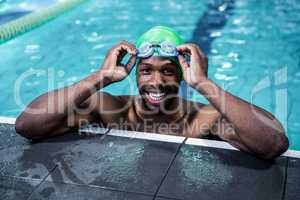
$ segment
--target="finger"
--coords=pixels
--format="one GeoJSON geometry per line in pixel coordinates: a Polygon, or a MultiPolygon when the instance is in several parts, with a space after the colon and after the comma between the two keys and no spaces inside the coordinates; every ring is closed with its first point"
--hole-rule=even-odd
{"type": "Polygon", "coordinates": [[[196,44],[188,43],[186,44],[180,45],[175,48],[177,48],[179,52],[188,53],[192,54],[190,55],[194,55],[198,54],[198,48],[196,44]]]}
{"type": "Polygon", "coordinates": [[[189,43],[186,45],[190,46],[190,47],[192,51],[192,53],[199,55],[200,58],[201,56],[204,60],[206,56],[202,49],[199,47],[199,45],[193,43],[189,43]]]}
{"type": "Polygon", "coordinates": [[[124,58],[127,53],[125,50],[119,51],[119,54],[117,56],[117,65],[121,65],[122,63],[123,58],[124,58]]]}
{"type": "Polygon", "coordinates": [[[125,41],[120,42],[119,46],[120,46],[124,49],[130,54],[135,55],[137,54],[137,50],[134,44],[132,44],[124,40],[125,41]]]}
{"type": "Polygon", "coordinates": [[[188,45],[180,45],[176,47],[177,51],[183,54],[188,55],[190,56],[191,54],[191,50],[188,45]]]}
{"type": "Polygon", "coordinates": [[[183,57],[185,56],[179,55],[178,54],[178,59],[180,64],[183,69],[183,70],[187,68],[189,68],[189,64],[188,61],[183,57]]]}
{"type": "Polygon", "coordinates": [[[115,65],[120,65],[122,60],[126,54],[127,52],[127,50],[123,47],[120,45],[116,47],[112,50],[111,56],[112,54],[112,58],[111,58],[113,63],[117,64],[115,65]]]}
{"type": "Polygon", "coordinates": [[[107,57],[109,57],[110,58],[105,60],[111,60],[109,61],[115,64],[113,65],[121,65],[121,62],[125,55],[128,53],[132,55],[137,55],[137,50],[134,45],[129,43],[127,41],[123,41],[119,43],[112,48],[111,49],[107,55],[107,57]]]}
{"type": "Polygon", "coordinates": [[[136,62],[136,58],[138,58],[134,55],[132,55],[126,65],[126,68],[128,71],[129,74],[135,64],[136,62]]]}
{"type": "MultiPolygon", "coordinates": [[[[191,54],[190,56],[191,62],[200,61],[200,62],[208,60],[207,59],[207,58],[200,48],[195,44],[189,43],[188,44],[184,44],[177,47],[179,50],[179,52],[190,52],[191,54]]],[[[184,53],[183,53],[184,55],[186,54],[184,53]]]]}

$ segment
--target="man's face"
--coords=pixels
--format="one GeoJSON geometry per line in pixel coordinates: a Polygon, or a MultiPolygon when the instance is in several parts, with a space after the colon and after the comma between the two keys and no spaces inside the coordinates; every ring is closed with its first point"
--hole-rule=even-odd
{"type": "Polygon", "coordinates": [[[144,103],[151,106],[160,107],[158,106],[168,107],[168,104],[171,104],[172,102],[177,96],[179,88],[180,76],[178,72],[177,65],[168,58],[159,57],[151,57],[146,59],[142,59],[137,69],[137,81],[140,95],[143,97],[144,103]]]}

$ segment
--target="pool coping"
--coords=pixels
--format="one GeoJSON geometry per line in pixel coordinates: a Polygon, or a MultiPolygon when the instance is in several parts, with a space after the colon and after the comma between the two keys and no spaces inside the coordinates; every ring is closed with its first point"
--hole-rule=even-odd
{"type": "MultiPolygon", "coordinates": [[[[131,138],[142,139],[157,141],[167,142],[180,143],[184,142],[185,138],[185,137],[182,136],[166,135],[161,134],[144,132],[132,131],[114,129],[110,129],[106,134],[108,135],[115,136],[131,138]]],[[[187,138],[187,139],[184,144],[207,147],[216,148],[239,151],[238,149],[232,146],[228,143],[223,141],[218,141],[205,139],[197,138],[187,138]]],[[[286,152],[281,155],[282,156],[296,158],[300,158],[300,151],[296,150],[287,150],[286,152]]],[[[0,116],[0,123],[7,124],[11,124],[11,125],[15,124],[16,119],[17,118],[0,116]]]]}

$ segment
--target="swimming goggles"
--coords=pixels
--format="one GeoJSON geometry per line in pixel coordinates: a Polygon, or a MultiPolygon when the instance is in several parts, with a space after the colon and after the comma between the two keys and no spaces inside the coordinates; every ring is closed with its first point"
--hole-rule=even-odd
{"type": "Polygon", "coordinates": [[[165,41],[159,44],[152,44],[148,42],[143,43],[138,50],[138,52],[137,57],[142,58],[147,58],[151,56],[155,53],[156,53],[160,56],[165,57],[175,57],[179,54],[175,46],[167,41],[165,41]]]}

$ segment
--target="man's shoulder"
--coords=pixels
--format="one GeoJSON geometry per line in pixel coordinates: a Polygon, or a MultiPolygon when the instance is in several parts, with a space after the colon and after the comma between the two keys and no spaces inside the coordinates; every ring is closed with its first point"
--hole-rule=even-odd
{"type": "Polygon", "coordinates": [[[131,95],[112,95],[111,93],[103,91],[101,91],[96,93],[95,92],[95,97],[99,98],[103,98],[105,100],[109,100],[123,102],[128,102],[131,98],[135,97],[131,95]]]}
{"type": "Polygon", "coordinates": [[[101,117],[104,123],[118,122],[121,117],[126,117],[128,112],[131,107],[131,96],[127,95],[113,95],[107,92],[101,91],[94,94],[90,102],[90,103],[94,102],[96,104],[93,104],[96,111],[101,117]]]}
{"type": "MultiPolygon", "coordinates": [[[[89,105],[93,105],[96,110],[101,113],[101,112],[108,111],[119,110],[121,115],[121,111],[123,112],[129,107],[128,104],[131,104],[131,96],[127,95],[113,95],[109,93],[104,91],[100,91],[92,95],[89,99],[87,103],[89,103],[89,105]]],[[[115,113],[116,115],[116,112],[112,112],[115,113]]]]}

